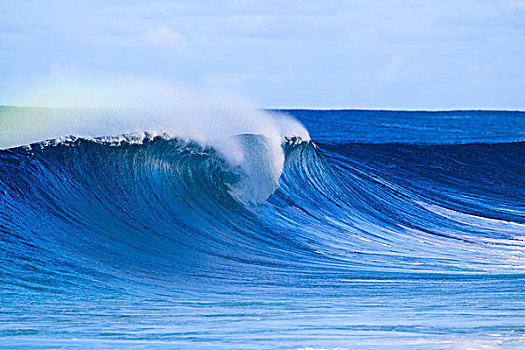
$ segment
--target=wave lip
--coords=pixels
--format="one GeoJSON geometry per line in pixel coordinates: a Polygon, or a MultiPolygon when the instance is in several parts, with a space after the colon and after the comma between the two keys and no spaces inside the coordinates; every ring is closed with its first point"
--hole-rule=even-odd
{"type": "Polygon", "coordinates": [[[310,139],[308,133],[298,121],[282,113],[271,113],[253,109],[225,110],[196,108],[186,109],[171,108],[167,110],[95,109],[49,108],[0,107],[0,147],[6,149],[38,142],[53,143],[81,138],[114,144],[125,142],[139,143],[156,135],[166,139],[174,138],[196,143],[205,148],[214,148],[230,165],[239,169],[243,179],[232,188],[232,192],[240,199],[255,203],[263,202],[277,187],[284,161],[281,143],[291,137],[298,137],[304,140],[310,139]],[[249,141],[245,140],[248,135],[254,135],[249,141]]]}

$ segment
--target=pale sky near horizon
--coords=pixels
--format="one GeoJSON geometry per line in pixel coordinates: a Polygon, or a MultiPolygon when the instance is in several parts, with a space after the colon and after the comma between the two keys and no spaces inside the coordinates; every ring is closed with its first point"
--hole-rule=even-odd
{"type": "Polygon", "coordinates": [[[42,81],[79,76],[118,76],[164,79],[194,90],[224,90],[247,98],[262,107],[437,109],[525,109],[525,0],[387,1],[297,1],[209,1],[117,0],[69,1],[1,0],[0,8],[0,104],[17,104],[16,95],[22,90],[35,89],[34,84],[42,81]]]}

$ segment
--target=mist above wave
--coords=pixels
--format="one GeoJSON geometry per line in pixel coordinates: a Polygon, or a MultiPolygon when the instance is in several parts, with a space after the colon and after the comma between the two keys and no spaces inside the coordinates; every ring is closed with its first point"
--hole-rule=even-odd
{"type": "MultiPolygon", "coordinates": [[[[195,142],[204,147],[214,147],[233,167],[238,167],[253,178],[268,179],[274,188],[283,169],[284,156],[281,144],[285,138],[292,137],[309,140],[308,132],[298,121],[282,113],[271,113],[255,108],[249,101],[221,92],[198,94],[183,89],[169,81],[132,78],[120,78],[107,80],[65,79],[37,84],[25,92],[17,101],[21,107],[0,107],[0,148],[10,148],[51,139],[58,139],[71,136],[86,138],[96,138],[135,134],[166,135],[195,142]],[[264,140],[257,143],[260,147],[250,146],[239,135],[260,135],[264,140]],[[259,157],[263,160],[253,160],[259,157]]],[[[253,194],[257,200],[268,195],[253,194]]]]}

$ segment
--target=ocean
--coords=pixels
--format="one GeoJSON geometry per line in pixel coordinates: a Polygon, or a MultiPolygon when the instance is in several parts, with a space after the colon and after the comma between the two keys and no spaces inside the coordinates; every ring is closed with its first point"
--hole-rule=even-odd
{"type": "Polygon", "coordinates": [[[283,110],[188,113],[184,118],[125,117],[126,112],[88,110],[0,107],[0,348],[54,348],[303,349],[525,349],[525,112],[499,111],[457,111],[283,110]]]}

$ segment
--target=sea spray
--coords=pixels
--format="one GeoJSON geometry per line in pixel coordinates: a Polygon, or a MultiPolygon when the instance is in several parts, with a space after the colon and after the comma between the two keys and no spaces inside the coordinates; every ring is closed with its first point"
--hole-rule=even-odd
{"type": "Polygon", "coordinates": [[[246,200],[258,202],[267,198],[276,187],[283,168],[284,157],[281,145],[285,139],[293,137],[309,140],[308,132],[298,121],[282,113],[264,111],[254,108],[252,104],[243,99],[222,93],[211,93],[200,96],[167,81],[132,78],[122,78],[110,80],[62,80],[40,85],[20,99],[21,104],[37,106],[32,108],[0,107],[0,148],[9,148],[43,141],[77,137],[89,139],[103,139],[128,138],[140,139],[140,135],[158,135],[195,142],[204,147],[213,147],[232,166],[244,172],[242,176],[246,182],[254,184],[265,177],[260,191],[252,185],[244,188],[243,193],[248,193],[246,200]],[[260,147],[245,144],[239,136],[248,134],[260,136],[260,147]],[[255,163],[261,173],[255,173],[255,163]]]}

